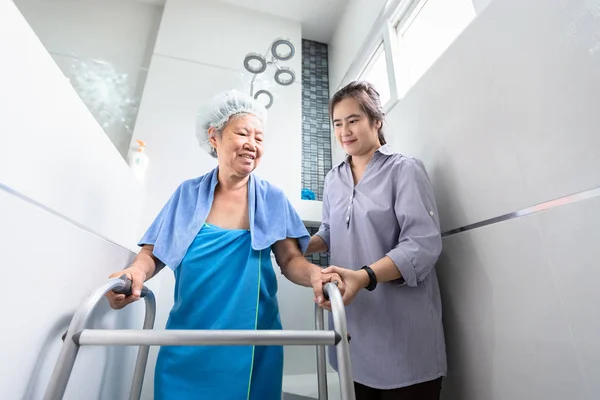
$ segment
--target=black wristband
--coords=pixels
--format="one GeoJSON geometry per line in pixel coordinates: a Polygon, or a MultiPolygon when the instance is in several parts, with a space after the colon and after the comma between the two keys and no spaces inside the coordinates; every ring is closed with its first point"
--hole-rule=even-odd
{"type": "Polygon", "coordinates": [[[377,284],[377,279],[375,274],[373,270],[368,266],[364,266],[360,269],[364,269],[367,273],[369,277],[369,284],[364,288],[368,290],[368,291],[372,291],[376,288],[377,284]]]}

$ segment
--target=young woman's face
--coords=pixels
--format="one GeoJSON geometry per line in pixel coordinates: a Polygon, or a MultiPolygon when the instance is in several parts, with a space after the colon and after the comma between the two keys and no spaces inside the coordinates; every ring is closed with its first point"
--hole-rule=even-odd
{"type": "Polygon", "coordinates": [[[381,121],[377,121],[373,125],[368,116],[364,112],[360,104],[352,97],[346,97],[334,106],[333,113],[333,120],[335,135],[338,141],[346,153],[351,156],[358,156],[367,154],[380,146],[378,138],[378,130],[381,126],[381,121]]]}

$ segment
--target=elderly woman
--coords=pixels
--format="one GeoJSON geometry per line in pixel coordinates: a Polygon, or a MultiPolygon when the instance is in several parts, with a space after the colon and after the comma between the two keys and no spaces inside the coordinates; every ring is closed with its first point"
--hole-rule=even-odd
{"type": "MultiPolygon", "coordinates": [[[[107,296],[112,307],[118,309],[138,299],[143,282],[152,277],[166,265],[174,270],[176,280],[173,306],[167,324],[167,329],[241,329],[245,330],[281,329],[277,298],[277,282],[270,255],[272,249],[283,274],[294,283],[313,288],[317,303],[323,303],[322,284],[334,280],[344,287],[338,274],[323,274],[320,267],[309,263],[304,256],[310,237],[301,220],[281,190],[252,174],[262,158],[266,110],[250,97],[236,91],[230,91],[213,98],[198,118],[198,140],[218,161],[218,167],[201,177],[182,182],[138,244],[143,247],[130,267],[113,275],[127,274],[132,280],[133,295],[127,297],[110,292],[107,296]]],[[[279,346],[174,346],[161,348],[156,365],[154,399],[243,399],[280,400],[282,389],[283,349],[279,346]]]]}

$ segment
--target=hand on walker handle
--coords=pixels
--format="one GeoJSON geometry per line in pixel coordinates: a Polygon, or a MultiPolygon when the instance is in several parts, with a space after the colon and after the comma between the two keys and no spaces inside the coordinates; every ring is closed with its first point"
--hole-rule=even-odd
{"type": "Polygon", "coordinates": [[[330,310],[331,305],[325,294],[323,290],[323,286],[327,283],[331,282],[336,284],[341,293],[343,294],[345,290],[345,286],[344,282],[339,274],[335,273],[330,273],[328,274],[322,273],[322,268],[318,267],[314,271],[311,276],[311,284],[313,288],[314,294],[314,300],[316,304],[325,309],[330,310]]]}
{"type": "Polygon", "coordinates": [[[124,270],[111,274],[109,278],[114,278],[124,276],[131,281],[131,294],[128,295],[111,291],[107,292],[105,296],[108,300],[110,305],[113,309],[121,309],[127,305],[140,299],[143,295],[144,286],[143,285],[146,279],[146,273],[140,268],[132,266],[124,270]]]}
{"type": "Polygon", "coordinates": [[[332,265],[322,270],[322,274],[338,274],[345,284],[345,291],[341,293],[343,299],[344,305],[348,306],[354,299],[360,290],[364,288],[368,283],[368,275],[363,271],[356,271],[332,265]],[[367,280],[365,283],[365,276],[367,280]]]}

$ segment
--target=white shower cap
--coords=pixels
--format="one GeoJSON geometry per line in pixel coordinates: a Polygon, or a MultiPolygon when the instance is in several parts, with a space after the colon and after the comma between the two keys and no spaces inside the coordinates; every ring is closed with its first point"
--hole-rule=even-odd
{"type": "Polygon", "coordinates": [[[213,127],[219,132],[225,127],[231,116],[238,114],[252,114],[261,120],[264,129],[266,128],[267,116],[267,111],[265,107],[250,96],[237,90],[233,89],[219,94],[210,99],[201,109],[198,113],[196,124],[196,134],[200,147],[216,158],[216,152],[209,140],[208,133],[208,128],[213,127]]]}

